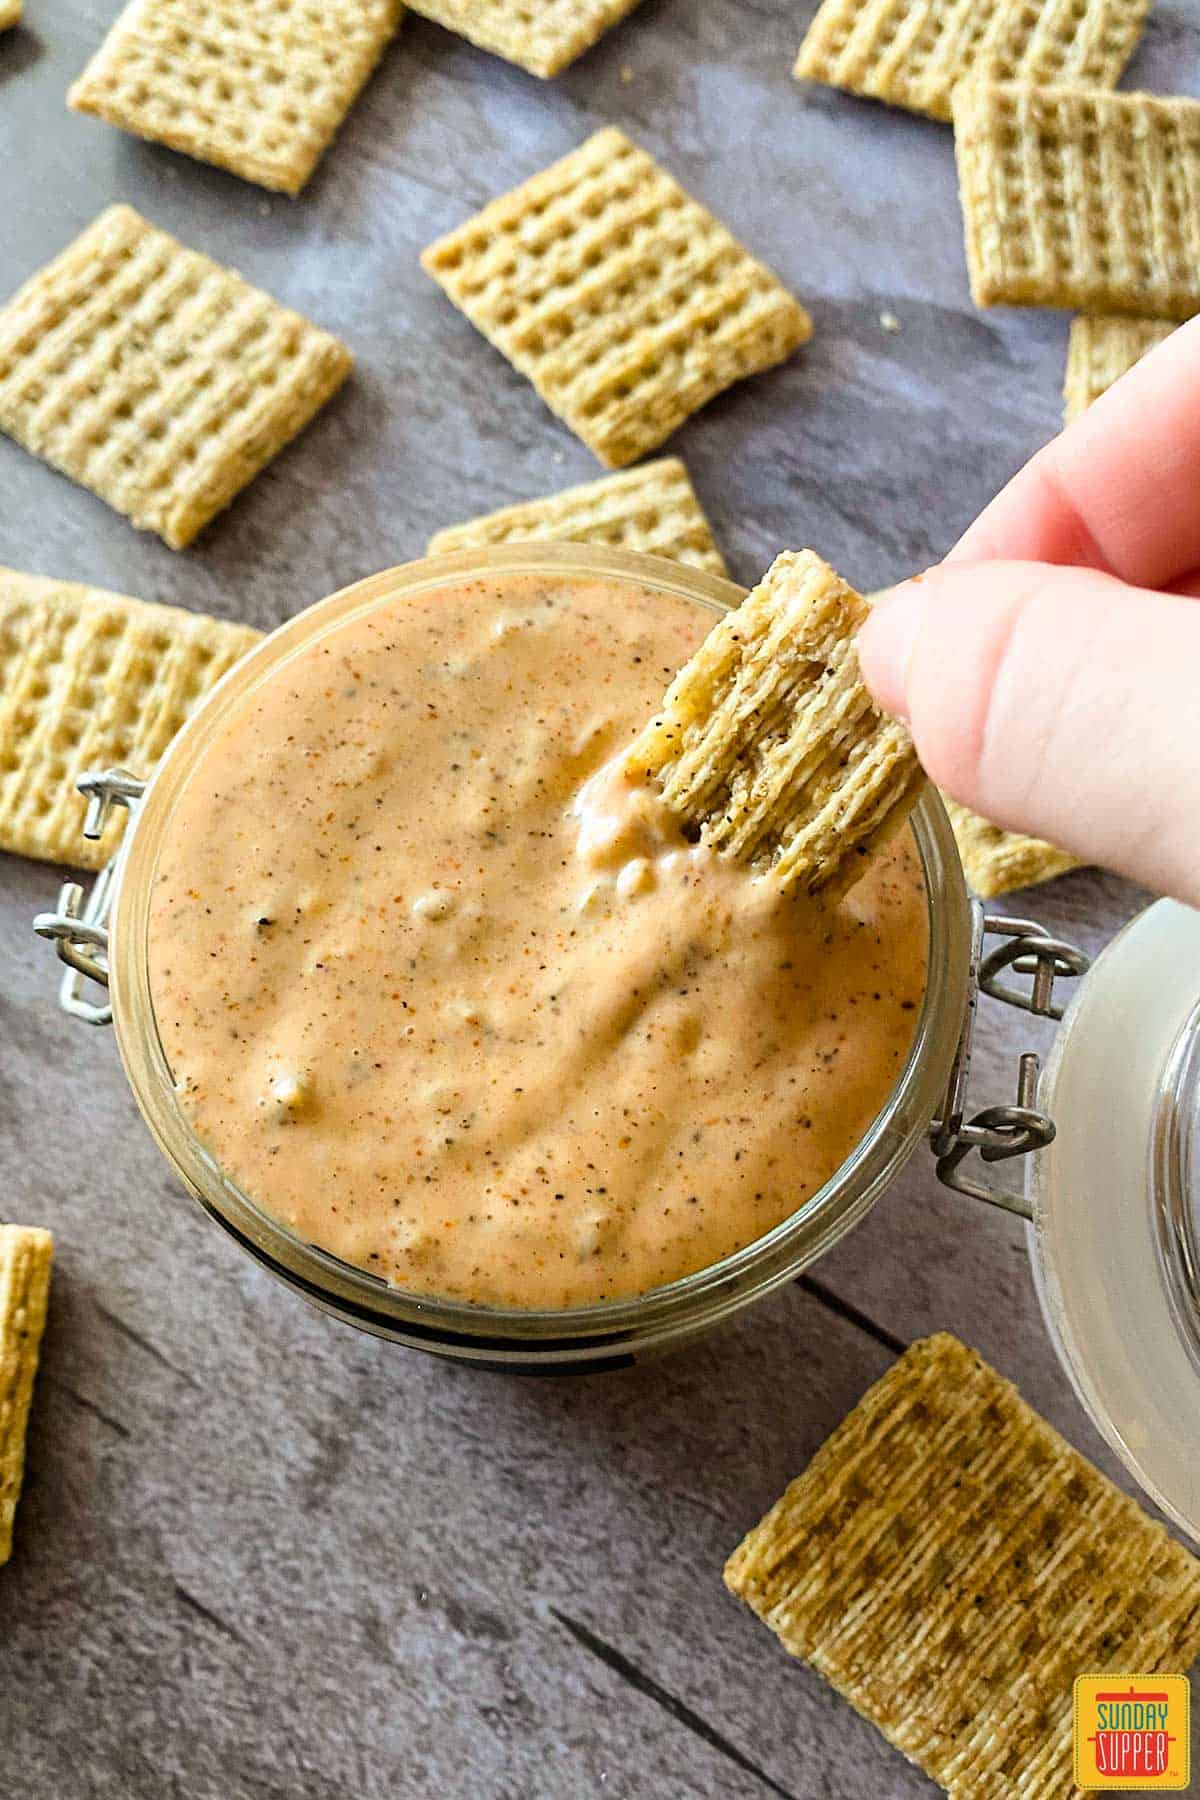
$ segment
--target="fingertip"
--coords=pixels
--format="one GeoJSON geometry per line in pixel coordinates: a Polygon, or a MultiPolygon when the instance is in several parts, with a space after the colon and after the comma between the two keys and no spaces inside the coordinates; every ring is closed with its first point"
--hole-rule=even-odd
{"type": "Polygon", "coordinates": [[[915,646],[926,604],[919,577],[901,584],[877,598],[858,636],[859,665],[864,680],[881,710],[895,717],[907,720],[909,716],[908,679],[915,646]]]}

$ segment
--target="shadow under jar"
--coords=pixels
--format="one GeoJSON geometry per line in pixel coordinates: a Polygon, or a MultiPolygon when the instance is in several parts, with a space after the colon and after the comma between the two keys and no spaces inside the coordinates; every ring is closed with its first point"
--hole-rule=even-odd
{"type": "Polygon", "coordinates": [[[1082,960],[1023,920],[988,920],[968,897],[947,817],[931,788],[913,812],[910,828],[923,875],[928,917],[928,976],[907,1056],[885,1102],[839,1167],[775,1227],[711,1265],[634,1296],[543,1310],[469,1303],[401,1288],[304,1240],[233,1180],[192,1127],[162,1040],[152,977],[153,894],[163,848],[186,788],[253,699],[294,658],[307,656],[329,635],[380,608],[481,582],[537,577],[559,584],[611,582],[715,616],[743,597],[733,584],[663,560],[582,546],[533,544],[433,558],[381,573],[309,609],[274,632],[226,677],[182,730],[146,788],[126,771],[108,771],[80,784],[94,797],[89,829],[96,836],[112,803],[128,804],[131,816],[115,863],[100,877],[86,908],[79,888],[64,888],[58,912],[36,922],[70,966],[62,1000],[68,1009],[101,1023],[111,1013],[84,998],[84,978],[105,981],[122,1060],[140,1110],[163,1153],[208,1214],[278,1278],[339,1319],[397,1342],[480,1366],[546,1373],[617,1368],[684,1343],[792,1279],[859,1222],[921,1143],[931,1137],[943,1180],[1027,1215],[1027,1205],[969,1179],[960,1165],[973,1150],[990,1162],[1035,1148],[1054,1133],[1038,1110],[1036,1061],[1024,1058],[1016,1106],[992,1107],[970,1119],[965,1103],[971,1029],[979,984],[1000,992],[999,971],[1012,968],[1032,978],[1032,990],[1015,1003],[1059,1016],[1051,998],[1055,976],[1081,973],[1082,960]],[[987,954],[988,933],[1000,942],[987,954]]]}

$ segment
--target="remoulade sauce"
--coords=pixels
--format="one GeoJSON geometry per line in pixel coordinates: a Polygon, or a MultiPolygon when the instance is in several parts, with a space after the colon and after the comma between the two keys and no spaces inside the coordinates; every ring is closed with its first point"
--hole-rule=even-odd
{"type": "Polygon", "coordinates": [[[706,607],[620,581],[511,574],[381,603],[297,650],[249,695],[193,773],[168,823],[151,895],[150,974],[157,1026],[186,1118],[229,1178],[297,1236],[406,1290],[490,1306],[555,1309],[634,1295],[715,1263],[789,1217],[840,1167],[886,1102],[912,1045],[926,978],[927,910],[919,857],[906,829],[840,902],[779,897],[770,884],[684,840],[653,795],[613,774],[611,766],[714,621],[706,607]]]}

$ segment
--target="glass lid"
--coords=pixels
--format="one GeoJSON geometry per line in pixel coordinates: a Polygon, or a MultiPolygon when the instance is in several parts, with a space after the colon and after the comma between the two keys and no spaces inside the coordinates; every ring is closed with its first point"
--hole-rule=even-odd
{"type": "Polygon", "coordinates": [[[1041,1097],[1057,1126],[1056,1140],[1035,1159],[1032,1249],[1040,1299],[1060,1355],[1091,1418],[1147,1492],[1193,1539],[1200,1539],[1200,912],[1163,900],[1136,918],[1099,958],[1067,1016],[1046,1071],[1041,1097]]]}
{"type": "Polygon", "coordinates": [[[1200,1002],[1192,1010],[1179,1035],[1164,1076],[1154,1122],[1151,1176],[1160,1250],[1169,1299],[1181,1334],[1200,1372],[1200,1002]]]}

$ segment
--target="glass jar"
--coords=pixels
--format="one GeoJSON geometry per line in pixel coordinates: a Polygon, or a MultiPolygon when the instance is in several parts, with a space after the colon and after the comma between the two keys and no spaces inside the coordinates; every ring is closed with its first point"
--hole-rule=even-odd
{"type": "Polygon", "coordinates": [[[1055,945],[1027,921],[988,921],[968,898],[952,832],[932,788],[911,815],[928,895],[929,979],[911,1050],[886,1104],[846,1162],[790,1217],[760,1239],[711,1267],[636,1298],[545,1312],[488,1308],[404,1292],[296,1237],[230,1180],[193,1131],[180,1106],[157,1027],[149,976],[150,895],[167,822],[189,778],[249,694],[333,628],[387,600],[429,592],[448,582],[511,573],[630,581],[717,614],[743,598],[734,584],[663,560],[590,547],[534,544],[459,553],[382,572],[309,609],[269,636],[223,679],[176,738],[148,785],[123,770],[89,776],[80,785],[93,799],[86,832],[98,837],[109,807],[126,804],[132,813],[119,851],[86,902],[75,883],[63,888],[58,911],[35,922],[69,966],[62,997],[67,1010],[99,1023],[111,1017],[128,1080],[150,1130],[185,1186],[249,1254],[320,1307],[344,1321],[392,1340],[483,1366],[542,1372],[618,1367],[686,1341],[795,1277],[856,1225],[931,1131],[943,1178],[986,1199],[1015,1204],[967,1177],[960,1164],[973,1149],[992,1160],[1028,1150],[1054,1130],[1036,1108],[1036,1068],[1025,1058],[1017,1107],[994,1107],[967,1122],[965,1088],[977,986],[1008,966],[1034,977],[1033,1010],[1051,1011],[1054,975],[1072,972],[1068,947],[1055,945]],[[88,979],[110,986],[109,1001],[97,1006],[83,992],[88,979]],[[989,957],[984,954],[988,932],[1001,940],[989,957]]]}

